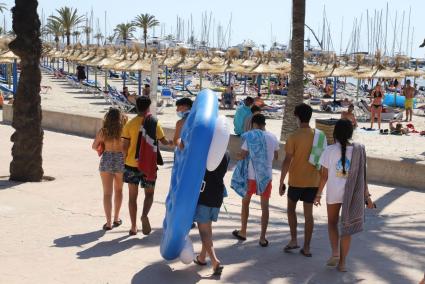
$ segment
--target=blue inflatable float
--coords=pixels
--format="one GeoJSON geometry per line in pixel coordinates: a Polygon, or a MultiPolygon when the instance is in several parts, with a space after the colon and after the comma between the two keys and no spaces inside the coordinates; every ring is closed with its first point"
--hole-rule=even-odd
{"type": "MultiPolygon", "coordinates": [[[[398,94],[395,98],[395,95],[392,93],[386,93],[384,97],[383,104],[387,106],[394,107],[404,108],[405,106],[405,97],[401,95],[398,94]]],[[[416,108],[416,99],[414,99],[414,103],[413,107],[416,108]]]]}
{"type": "Polygon", "coordinates": [[[218,101],[216,95],[210,90],[206,89],[198,94],[191,111],[182,129],[181,138],[185,146],[183,150],[176,150],[169,192],[166,201],[166,214],[163,223],[163,234],[160,246],[160,251],[163,258],[167,260],[172,260],[178,258],[185,244],[185,239],[189,232],[193,221],[202,183],[206,169],[208,155],[213,136],[218,115],[218,101]]]}

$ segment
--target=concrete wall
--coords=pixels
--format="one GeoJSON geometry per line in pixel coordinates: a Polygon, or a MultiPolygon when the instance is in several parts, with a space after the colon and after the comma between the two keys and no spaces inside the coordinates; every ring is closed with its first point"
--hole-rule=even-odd
{"type": "MultiPolygon", "coordinates": [[[[395,186],[425,190],[425,164],[412,161],[383,159],[375,157],[368,157],[368,178],[370,182],[395,186]]],[[[88,137],[94,137],[102,125],[102,118],[78,115],[47,110],[43,110],[43,115],[42,126],[47,130],[51,130],[60,132],[88,137]]],[[[232,159],[235,159],[237,153],[240,149],[241,143],[240,138],[236,136],[232,136],[228,147],[232,159]]],[[[13,117],[13,110],[11,105],[3,105],[3,123],[11,124],[13,117]]],[[[284,144],[281,144],[278,161],[274,161],[274,168],[280,169],[284,156],[284,144]]],[[[169,139],[173,138],[174,129],[164,128],[164,132],[169,139]]],[[[164,150],[171,150],[171,147],[164,147],[164,150]]]]}

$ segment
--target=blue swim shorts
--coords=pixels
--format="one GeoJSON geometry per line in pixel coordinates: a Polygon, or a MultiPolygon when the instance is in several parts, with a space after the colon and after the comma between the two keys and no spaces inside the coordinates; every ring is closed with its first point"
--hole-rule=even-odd
{"type": "Polygon", "coordinates": [[[215,222],[217,221],[220,209],[221,208],[213,207],[209,207],[204,205],[198,204],[196,210],[194,218],[194,222],[197,222],[202,224],[204,223],[208,223],[212,221],[215,222]]]}

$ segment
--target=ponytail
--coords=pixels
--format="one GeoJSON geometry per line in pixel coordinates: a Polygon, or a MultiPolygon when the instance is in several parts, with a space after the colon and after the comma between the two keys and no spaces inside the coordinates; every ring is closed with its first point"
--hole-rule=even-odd
{"type": "Polygon", "coordinates": [[[341,145],[341,159],[342,165],[343,173],[345,176],[347,172],[346,169],[346,155],[347,145],[348,145],[353,133],[353,127],[351,121],[350,121],[346,119],[340,119],[342,120],[338,120],[335,126],[333,136],[334,136],[334,140],[339,142],[341,145]]]}
{"type": "Polygon", "coordinates": [[[346,175],[346,150],[348,142],[348,140],[344,141],[339,141],[341,145],[341,157],[343,172],[344,175],[346,175]]]}

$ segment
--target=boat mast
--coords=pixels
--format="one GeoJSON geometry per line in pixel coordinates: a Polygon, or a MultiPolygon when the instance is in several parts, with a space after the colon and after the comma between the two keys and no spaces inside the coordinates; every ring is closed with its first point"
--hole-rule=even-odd
{"type": "Polygon", "coordinates": [[[399,51],[400,56],[402,53],[402,44],[403,40],[401,39],[403,39],[404,27],[405,11],[403,9],[402,21],[401,34],[400,38],[399,51]]]}
{"type": "Polygon", "coordinates": [[[341,56],[342,52],[342,48],[343,34],[344,21],[344,17],[342,17],[341,24],[341,29],[340,44],[340,48],[339,53],[341,56]]]}
{"type": "Polygon", "coordinates": [[[396,14],[394,24],[394,34],[393,38],[392,53],[392,57],[394,57],[395,47],[396,36],[397,28],[397,20],[398,12],[396,9],[396,14]]]}
{"type": "Polygon", "coordinates": [[[409,8],[409,12],[408,27],[407,31],[406,44],[406,55],[410,54],[409,53],[409,45],[410,29],[411,13],[411,5],[409,8]]]}
{"type": "Polygon", "coordinates": [[[387,53],[387,38],[388,22],[388,3],[387,1],[386,8],[386,16],[385,31],[385,35],[384,50],[384,55],[388,54],[387,53]]]}

